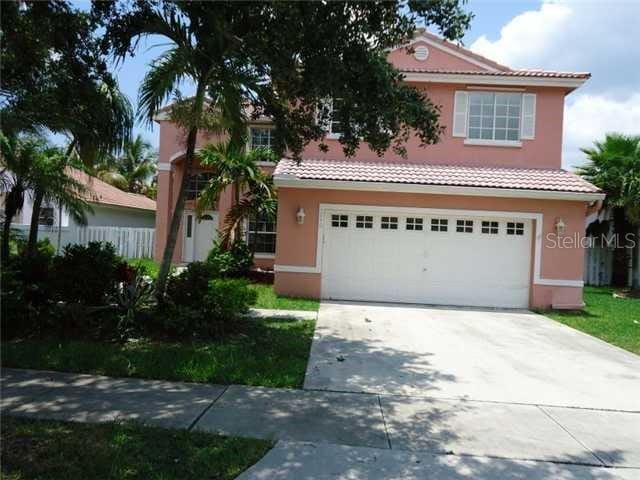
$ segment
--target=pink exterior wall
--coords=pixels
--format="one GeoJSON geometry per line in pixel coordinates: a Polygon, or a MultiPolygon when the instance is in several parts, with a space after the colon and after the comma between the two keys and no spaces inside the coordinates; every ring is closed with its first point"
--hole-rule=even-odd
{"type": "MultiPolygon", "coordinates": [[[[155,259],[160,261],[162,257],[173,210],[175,206],[177,193],[179,189],[183,171],[182,155],[185,150],[184,140],[185,136],[183,131],[179,129],[171,122],[161,121],[160,128],[159,163],[172,164],[172,171],[158,171],[158,189],[156,223],[156,238],[154,254],[155,259]]],[[[216,210],[218,214],[219,222],[218,229],[222,228],[225,216],[233,204],[233,187],[224,190],[220,198],[216,210]]],[[[226,139],[219,135],[209,135],[204,133],[197,136],[197,149],[209,143],[221,143],[226,139]]],[[[173,257],[173,263],[182,263],[183,232],[181,225],[173,257]]],[[[256,265],[262,268],[269,269],[273,267],[273,259],[256,259],[256,265]]],[[[193,169],[194,173],[207,170],[195,161],[193,169]]],[[[195,206],[194,201],[186,201],[185,210],[193,210],[195,206]]],[[[266,166],[262,169],[268,173],[273,172],[274,167],[266,166]]]]}
{"type": "MultiPolygon", "coordinates": [[[[535,138],[531,140],[522,140],[522,147],[509,147],[469,145],[464,145],[464,138],[451,136],[453,117],[454,96],[456,90],[466,90],[467,85],[430,84],[421,86],[435,105],[439,105],[441,109],[440,124],[446,128],[437,145],[421,146],[419,138],[415,137],[406,142],[407,159],[388,151],[382,159],[364,144],[351,160],[357,161],[377,161],[407,163],[425,163],[454,165],[491,166],[517,168],[561,168],[562,135],[564,100],[565,90],[556,88],[528,88],[523,91],[537,94],[536,109],[536,125],[535,138]]],[[[333,160],[346,159],[340,144],[336,139],[326,139],[329,150],[325,153],[320,150],[317,143],[309,144],[303,154],[303,158],[324,158],[333,160]]]]}
{"type": "Polygon", "coordinates": [[[414,49],[420,46],[427,46],[429,53],[427,59],[423,61],[415,59],[414,55],[408,53],[406,48],[401,48],[391,51],[387,57],[388,61],[393,64],[399,69],[418,69],[441,70],[482,71],[487,70],[476,64],[443,51],[422,41],[419,41],[412,45],[414,49]]]}
{"type": "MultiPolygon", "coordinates": [[[[567,225],[566,237],[584,233],[584,218],[587,205],[581,202],[440,195],[332,190],[279,188],[278,240],[275,264],[279,265],[312,267],[316,264],[319,205],[323,203],[454,209],[542,213],[544,218],[543,229],[543,246],[541,256],[541,277],[547,279],[570,280],[582,280],[584,257],[583,248],[553,248],[544,241],[546,234],[553,233],[556,218],[562,217],[567,225]],[[303,225],[297,224],[295,214],[300,207],[304,208],[307,216],[303,225]]],[[[284,295],[320,297],[321,274],[307,273],[277,273],[275,280],[276,291],[284,295]]],[[[551,287],[533,284],[531,290],[531,307],[546,308],[554,304],[576,307],[582,305],[582,289],[570,287],[551,287]]]]}

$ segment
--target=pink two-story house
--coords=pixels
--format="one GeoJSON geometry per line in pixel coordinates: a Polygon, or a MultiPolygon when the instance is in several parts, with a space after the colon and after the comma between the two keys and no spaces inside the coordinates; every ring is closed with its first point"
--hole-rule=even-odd
{"type": "MultiPolygon", "coordinates": [[[[338,140],[341,126],[333,121],[327,131],[328,152],[322,152],[315,143],[307,146],[300,164],[284,157],[273,171],[279,202],[277,223],[260,222],[248,224],[248,234],[257,245],[256,265],[275,269],[275,288],[280,294],[329,299],[498,307],[581,308],[584,252],[578,239],[584,232],[585,212],[604,196],[597,188],[561,167],[564,98],[590,77],[585,73],[513,70],[421,31],[410,44],[389,52],[388,60],[405,74],[405,81],[423,90],[441,110],[440,123],[446,127],[439,144],[422,148],[417,137],[408,143],[406,159],[389,152],[381,158],[364,146],[352,158],[345,158],[338,140]]],[[[181,173],[183,135],[172,123],[161,119],[156,255],[160,257],[181,173]]],[[[216,209],[197,220],[191,203],[207,173],[198,171],[193,177],[175,261],[188,261],[203,258],[233,199],[232,192],[225,192],[216,209]]],[[[271,145],[272,126],[267,118],[251,124],[248,148],[271,145]]],[[[217,140],[203,136],[199,144],[217,140]]]]}

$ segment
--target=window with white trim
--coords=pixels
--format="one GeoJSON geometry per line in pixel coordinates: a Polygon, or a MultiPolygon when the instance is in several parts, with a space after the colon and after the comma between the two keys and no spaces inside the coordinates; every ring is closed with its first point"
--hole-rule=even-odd
{"type": "Polygon", "coordinates": [[[320,114],[323,129],[331,136],[338,136],[342,134],[343,130],[340,122],[338,118],[339,113],[343,100],[339,98],[329,98],[321,102],[319,109],[321,110],[320,114]]]}
{"type": "Polygon", "coordinates": [[[398,228],[398,217],[394,217],[385,216],[381,217],[381,229],[386,230],[397,230],[398,228]]]}
{"type": "Polygon", "coordinates": [[[518,222],[507,222],[506,227],[506,231],[507,235],[520,235],[520,236],[524,235],[524,223],[518,222]]]}
{"type": "Polygon", "coordinates": [[[39,213],[38,224],[45,226],[54,226],[55,216],[54,208],[50,206],[42,206],[39,213]]]}
{"type": "Polygon", "coordinates": [[[481,232],[484,234],[498,234],[499,232],[499,222],[495,221],[482,221],[481,232]]]}
{"type": "Polygon", "coordinates": [[[423,218],[415,217],[410,217],[406,218],[406,230],[417,231],[422,231],[423,229],[423,218]]]}
{"type": "Polygon", "coordinates": [[[273,128],[267,127],[250,127],[250,137],[249,146],[251,150],[258,148],[272,148],[273,136],[273,128]]]}
{"type": "Polygon", "coordinates": [[[209,172],[201,172],[192,174],[188,182],[186,189],[186,200],[196,200],[200,193],[213,177],[213,173],[209,172]]]}
{"type": "Polygon", "coordinates": [[[473,220],[461,220],[459,218],[456,222],[456,232],[461,233],[473,233],[473,220]]]}
{"type": "Polygon", "coordinates": [[[276,221],[264,218],[257,218],[259,219],[249,220],[247,231],[247,242],[249,246],[255,253],[270,254],[275,254],[276,244],[276,221]]]}
{"type": "Polygon", "coordinates": [[[470,92],[468,106],[468,138],[476,140],[515,141],[520,141],[520,127],[522,103],[522,94],[507,92],[470,92]]]}
{"type": "Polygon", "coordinates": [[[372,229],[373,227],[373,216],[358,215],[357,217],[356,215],[356,228],[363,229],[372,229]]]}
{"type": "Polygon", "coordinates": [[[332,214],[331,217],[331,223],[332,227],[341,228],[347,228],[348,226],[348,215],[340,214],[332,214]]]}
{"type": "Polygon", "coordinates": [[[448,230],[448,219],[441,219],[433,218],[435,219],[431,219],[431,231],[438,232],[447,232],[448,230]]]}

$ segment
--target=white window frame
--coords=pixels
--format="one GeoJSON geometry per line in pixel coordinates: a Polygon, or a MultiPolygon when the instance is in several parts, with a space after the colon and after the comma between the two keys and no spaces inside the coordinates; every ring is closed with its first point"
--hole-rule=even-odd
{"type": "MultiPolygon", "coordinates": [[[[479,90],[467,93],[466,110],[466,134],[464,142],[465,145],[483,145],[509,147],[521,147],[522,143],[523,103],[524,96],[522,92],[496,91],[479,90]],[[499,95],[519,95],[520,99],[520,106],[518,118],[518,140],[495,139],[496,125],[496,115],[497,99],[499,95]],[[493,95],[493,118],[492,133],[494,138],[490,139],[470,138],[470,131],[472,128],[470,123],[471,97],[475,94],[489,94],[493,95]]],[[[506,115],[506,121],[508,122],[510,116],[506,115]]],[[[480,117],[482,120],[482,111],[480,117]]],[[[483,130],[481,125],[480,129],[483,130]]]]}
{"type": "MultiPolygon", "coordinates": [[[[327,133],[325,138],[332,139],[338,139],[342,136],[342,132],[333,132],[332,127],[333,123],[341,123],[338,121],[334,121],[333,118],[334,107],[333,106],[334,102],[333,98],[329,97],[322,101],[323,108],[327,108],[329,113],[328,118],[324,120],[322,127],[327,133]]],[[[339,97],[337,100],[341,100],[339,97]]]]}
{"type": "MultiPolygon", "coordinates": [[[[273,235],[275,239],[277,248],[277,220],[274,218],[272,222],[268,222],[273,224],[273,231],[261,231],[250,230],[250,221],[246,218],[244,224],[245,240],[247,245],[251,246],[250,239],[250,234],[259,235],[259,234],[268,235],[273,235]]],[[[275,252],[266,252],[257,250],[253,253],[255,258],[275,258],[275,252]]]]}
{"type": "Polygon", "coordinates": [[[269,130],[269,146],[266,148],[271,148],[273,141],[273,131],[276,129],[271,125],[249,125],[249,133],[247,141],[247,152],[259,147],[253,147],[253,130],[269,130]]]}

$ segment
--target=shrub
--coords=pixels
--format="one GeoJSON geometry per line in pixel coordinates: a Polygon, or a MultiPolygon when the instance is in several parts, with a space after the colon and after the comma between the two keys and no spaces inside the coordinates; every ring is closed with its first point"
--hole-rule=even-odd
{"type": "Polygon", "coordinates": [[[198,307],[207,292],[209,281],[213,279],[216,275],[216,270],[214,266],[206,262],[191,262],[183,271],[176,275],[170,277],[167,283],[166,296],[167,302],[177,305],[192,307],[198,307]]]}
{"type": "Polygon", "coordinates": [[[203,295],[199,299],[192,295],[189,303],[169,303],[164,306],[163,316],[165,329],[171,334],[182,336],[215,337],[230,332],[234,327],[237,320],[248,311],[250,306],[255,302],[257,293],[249,287],[249,283],[242,279],[214,279],[209,281],[203,295]]]}
{"type": "Polygon", "coordinates": [[[32,256],[13,256],[2,270],[0,294],[2,326],[2,332],[4,337],[12,337],[22,333],[35,332],[41,330],[40,322],[49,305],[51,296],[50,273],[52,258],[51,252],[47,249],[38,249],[32,256]]]}
{"type": "Polygon", "coordinates": [[[113,296],[116,292],[118,282],[126,280],[123,276],[127,274],[126,265],[116,254],[113,245],[109,243],[91,242],[87,245],[70,245],[64,248],[63,255],[54,259],[52,277],[55,290],[58,299],[66,302],[97,306],[105,304],[108,297],[113,296]]]}
{"type": "Polygon", "coordinates": [[[247,277],[253,264],[253,256],[251,251],[245,242],[241,240],[236,240],[228,250],[223,249],[220,242],[215,242],[213,249],[208,253],[207,262],[214,267],[217,277],[247,277]]]}
{"type": "Polygon", "coordinates": [[[140,322],[143,317],[144,312],[148,310],[151,305],[153,300],[154,288],[153,282],[148,280],[144,266],[136,268],[126,265],[126,280],[119,284],[118,291],[115,297],[115,300],[118,306],[118,321],[116,327],[116,332],[122,340],[142,331],[143,327],[140,322]]]}

